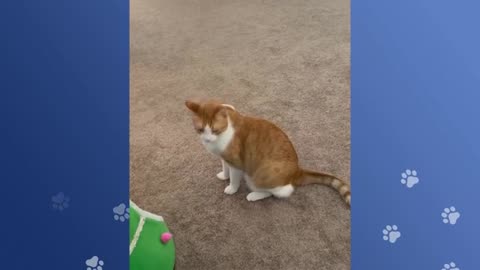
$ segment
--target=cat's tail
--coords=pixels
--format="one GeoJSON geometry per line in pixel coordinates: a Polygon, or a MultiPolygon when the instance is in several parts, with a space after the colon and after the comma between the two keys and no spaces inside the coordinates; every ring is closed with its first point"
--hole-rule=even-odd
{"type": "Polygon", "coordinates": [[[329,186],[337,190],[349,207],[350,207],[351,196],[351,192],[350,187],[346,182],[333,175],[326,173],[312,171],[303,169],[302,172],[302,176],[300,181],[300,185],[317,184],[321,184],[329,186]]]}

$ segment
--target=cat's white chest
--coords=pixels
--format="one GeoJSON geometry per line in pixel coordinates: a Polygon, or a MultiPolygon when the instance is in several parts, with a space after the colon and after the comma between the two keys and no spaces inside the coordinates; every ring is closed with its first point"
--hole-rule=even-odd
{"type": "Polygon", "coordinates": [[[233,139],[234,135],[234,130],[231,124],[229,122],[227,129],[221,134],[220,134],[216,140],[212,142],[208,142],[202,141],[203,144],[208,151],[216,155],[220,155],[222,153],[226,150],[233,139]]]}

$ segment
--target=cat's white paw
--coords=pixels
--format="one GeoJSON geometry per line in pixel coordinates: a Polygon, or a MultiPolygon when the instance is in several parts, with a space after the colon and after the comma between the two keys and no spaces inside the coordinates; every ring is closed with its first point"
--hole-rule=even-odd
{"type": "Polygon", "coordinates": [[[222,171],[223,172],[220,172],[216,175],[218,179],[222,180],[226,180],[230,178],[222,171]]]}
{"type": "Polygon", "coordinates": [[[239,189],[232,186],[233,185],[229,185],[225,188],[224,193],[230,195],[231,195],[237,192],[238,190],[239,189]]]}
{"type": "Polygon", "coordinates": [[[255,201],[263,199],[271,196],[273,194],[266,192],[250,192],[247,196],[247,200],[250,201],[255,201]]]}

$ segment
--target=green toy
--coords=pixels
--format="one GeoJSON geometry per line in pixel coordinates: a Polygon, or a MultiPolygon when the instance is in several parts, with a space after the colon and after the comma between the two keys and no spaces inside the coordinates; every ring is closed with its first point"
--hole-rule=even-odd
{"type": "Polygon", "coordinates": [[[136,204],[130,201],[130,270],[170,270],[174,269],[175,259],[175,249],[174,242],[162,217],[148,212],[139,208],[136,204]]]}

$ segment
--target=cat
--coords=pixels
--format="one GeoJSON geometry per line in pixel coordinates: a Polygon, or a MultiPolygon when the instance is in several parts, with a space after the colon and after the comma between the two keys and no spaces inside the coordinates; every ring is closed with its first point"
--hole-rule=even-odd
{"type": "Polygon", "coordinates": [[[231,105],[216,101],[197,102],[186,100],[185,105],[192,113],[192,119],[194,128],[199,135],[202,143],[209,152],[221,158],[222,162],[222,171],[216,176],[222,180],[230,179],[229,185],[225,188],[224,193],[232,195],[238,191],[242,179],[244,178],[251,192],[247,196],[247,201],[256,201],[272,196],[279,198],[286,198],[290,196],[296,187],[315,183],[327,185],[337,190],[350,208],[351,194],[350,188],[347,183],[333,175],[304,169],[299,166],[298,157],[293,145],[285,133],[273,123],[263,119],[242,115],[231,105]]]}

